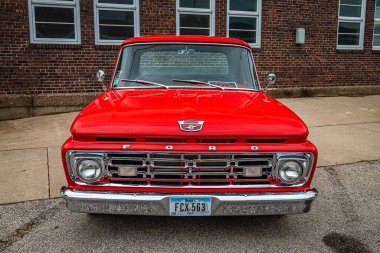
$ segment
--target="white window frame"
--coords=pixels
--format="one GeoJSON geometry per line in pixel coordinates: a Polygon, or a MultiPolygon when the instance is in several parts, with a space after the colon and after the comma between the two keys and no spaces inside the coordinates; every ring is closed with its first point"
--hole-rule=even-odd
{"type": "MultiPolygon", "coordinates": [[[[215,36],[215,0],[207,0],[210,1],[210,9],[192,8],[179,7],[179,1],[181,0],[176,0],[176,35],[180,35],[180,14],[184,14],[205,15],[209,15],[210,17],[209,32],[209,36],[215,36]]],[[[188,27],[191,28],[193,27],[188,27]]]]}
{"type": "MultiPolygon", "coordinates": [[[[139,6],[139,0],[133,0],[134,4],[133,5],[121,4],[114,4],[98,3],[98,0],[94,0],[94,12],[95,40],[95,44],[98,45],[119,45],[125,40],[104,40],[100,39],[99,18],[99,11],[101,10],[120,11],[133,11],[134,13],[134,37],[136,37],[140,36],[140,29],[139,6]]],[[[118,25],[113,25],[116,26],[118,25]]]]}
{"type": "MultiPolygon", "coordinates": [[[[380,18],[377,18],[376,20],[376,0],[375,1],[375,5],[374,20],[373,36],[372,47],[372,49],[375,50],[380,50],[380,46],[376,46],[374,45],[375,39],[375,28],[376,24],[380,26],[380,18]]],[[[379,33],[378,37],[380,35],[379,33]]]]}
{"type": "Polygon", "coordinates": [[[230,37],[229,32],[229,25],[230,17],[241,17],[256,18],[257,22],[256,23],[256,43],[249,43],[249,45],[253,48],[260,48],[261,46],[261,26],[262,6],[262,2],[261,0],[257,0],[257,12],[241,11],[230,10],[230,1],[232,0],[227,0],[227,28],[226,26],[227,32],[226,31],[227,37],[230,37]]]}
{"type": "Polygon", "coordinates": [[[29,22],[30,38],[30,42],[34,44],[81,44],[80,16],[80,9],[79,0],[73,0],[72,2],[64,1],[39,0],[28,0],[29,14],[29,22]],[[36,33],[35,9],[34,8],[35,6],[44,7],[70,8],[74,8],[74,21],[75,37],[74,39],[54,38],[37,38],[36,33]]]}
{"type": "MultiPolygon", "coordinates": [[[[362,50],[364,46],[364,42],[365,22],[366,4],[366,0],[362,0],[361,17],[354,17],[340,16],[340,14],[341,0],[339,0],[338,17],[337,32],[336,43],[337,49],[341,49],[346,50],[348,49],[351,50],[353,49],[362,50]],[[360,24],[359,45],[339,45],[338,43],[339,27],[339,23],[341,22],[345,22],[360,23],[360,24]]],[[[344,4],[345,5],[350,6],[350,5],[344,4]]],[[[357,6],[355,5],[351,5],[352,6],[357,6]]]]}

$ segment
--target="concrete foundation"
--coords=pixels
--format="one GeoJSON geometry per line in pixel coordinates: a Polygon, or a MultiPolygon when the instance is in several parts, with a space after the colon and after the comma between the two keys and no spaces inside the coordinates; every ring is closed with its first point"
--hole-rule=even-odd
{"type": "MultiPolygon", "coordinates": [[[[16,95],[0,95],[0,120],[6,120],[45,115],[68,112],[79,111],[95,98],[100,93],[66,93],[64,94],[48,94],[26,95],[14,94],[16,95]]],[[[291,88],[271,89],[267,92],[272,96],[276,98],[314,97],[348,96],[348,97],[374,95],[380,95],[380,86],[341,86],[337,87],[325,87],[303,88],[291,88]]]]}
{"type": "Polygon", "coordinates": [[[22,118],[45,115],[68,112],[80,111],[100,93],[69,93],[67,94],[49,94],[27,95],[0,95],[0,120],[5,120],[22,118]]]}

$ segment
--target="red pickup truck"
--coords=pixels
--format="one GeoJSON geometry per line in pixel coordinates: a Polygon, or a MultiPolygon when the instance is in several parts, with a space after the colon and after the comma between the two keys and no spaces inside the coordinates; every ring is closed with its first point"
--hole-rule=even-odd
{"type": "MultiPolygon", "coordinates": [[[[105,91],[89,104],[77,117],[71,127],[72,136],[62,145],[62,158],[68,184],[61,191],[69,209],[76,212],[142,215],[168,215],[172,216],[275,215],[296,214],[308,212],[313,201],[317,196],[317,190],[310,188],[317,161],[317,149],[308,139],[308,129],[302,120],[288,108],[265,93],[259,82],[250,46],[241,40],[229,38],[198,36],[147,36],[127,40],[122,43],[111,80],[105,91]]],[[[266,86],[275,81],[275,74],[269,74],[266,86]]],[[[104,71],[98,71],[99,80],[104,80],[104,71]]]]}

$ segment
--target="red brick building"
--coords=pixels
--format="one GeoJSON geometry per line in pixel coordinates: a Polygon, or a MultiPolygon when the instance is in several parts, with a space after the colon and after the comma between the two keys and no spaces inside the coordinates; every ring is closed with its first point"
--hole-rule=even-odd
{"type": "Polygon", "coordinates": [[[97,69],[104,69],[109,79],[116,58],[118,46],[123,39],[136,36],[163,34],[197,34],[234,37],[244,39],[252,45],[258,70],[261,80],[270,72],[276,73],[278,78],[275,88],[304,87],[380,86],[380,0],[318,0],[312,1],[300,0],[159,0],[3,0],[0,3],[0,53],[1,57],[0,94],[78,93],[99,91],[101,87],[94,79],[97,69]],[[300,29],[301,36],[296,44],[296,31],[299,27],[304,29],[304,40],[300,29]]]}

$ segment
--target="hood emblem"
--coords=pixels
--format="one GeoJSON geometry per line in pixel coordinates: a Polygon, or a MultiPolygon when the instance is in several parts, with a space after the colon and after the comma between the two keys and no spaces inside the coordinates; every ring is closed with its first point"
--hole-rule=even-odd
{"type": "Polygon", "coordinates": [[[178,121],[179,126],[182,131],[191,132],[196,132],[201,131],[204,123],[204,121],[192,120],[185,120],[181,121],[178,121]]]}

